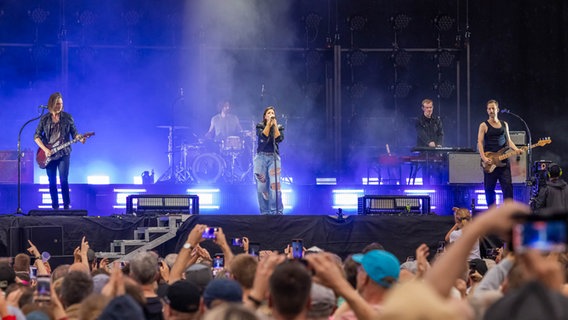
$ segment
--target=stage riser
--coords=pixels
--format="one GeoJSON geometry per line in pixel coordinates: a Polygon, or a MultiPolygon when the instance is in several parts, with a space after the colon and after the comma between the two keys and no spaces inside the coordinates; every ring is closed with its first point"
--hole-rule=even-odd
{"type": "MultiPolygon", "coordinates": [[[[419,186],[408,186],[346,185],[342,186],[292,185],[283,185],[284,190],[292,190],[284,192],[285,205],[291,205],[285,209],[285,214],[302,215],[334,214],[341,207],[345,214],[357,214],[357,198],[366,195],[400,195],[427,194],[431,196],[432,213],[443,215],[451,214],[453,206],[471,207],[472,203],[478,208],[483,205],[478,200],[483,197],[482,184],[468,185],[436,186],[429,187],[419,186]],[[351,209],[345,202],[337,204],[341,199],[353,202],[351,209]],[[336,193],[337,190],[351,190],[351,193],[336,193]]],[[[86,210],[89,216],[106,216],[116,214],[124,214],[126,210],[126,196],[133,194],[185,195],[190,186],[161,184],[145,185],[98,185],[72,184],[71,188],[72,210],[86,210]],[[147,192],[125,192],[126,189],[143,189],[147,192]],[[117,199],[122,199],[122,204],[117,204],[117,199]]],[[[230,185],[211,188],[198,187],[205,195],[200,197],[200,214],[258,214],[256,186],[252,185],[230,185]],[[213,208],[207,208],[207,201],[213,201],[213,208]]],[[[26,184],[21,187],[21,208],[24,213],[39,209],[49,209],[49,195],[46,185],[26,184]]],[[[14,214],[18,206],[17,199],[17,185],[0,184],[0,214],[14,214]]],[[[529,193],[528,187],[516,184],[514,190],[516,199],[527,202],[529,193]]]]}

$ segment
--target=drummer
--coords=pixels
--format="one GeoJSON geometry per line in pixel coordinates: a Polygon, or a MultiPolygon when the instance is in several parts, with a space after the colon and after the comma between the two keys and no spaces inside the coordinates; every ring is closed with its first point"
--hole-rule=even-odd
{"type": "Polygon", "coordinates": [[[210,139],[214,139],[217,143],[218,142],[224,141],[227,137],[232,136],[239,136],[242,130],[239,120],[237,116],[231,113],[232,108],[231,104],[227,99],[218,104],[219,113],[212,117],[209,129],[205,136],[210,139]]]}

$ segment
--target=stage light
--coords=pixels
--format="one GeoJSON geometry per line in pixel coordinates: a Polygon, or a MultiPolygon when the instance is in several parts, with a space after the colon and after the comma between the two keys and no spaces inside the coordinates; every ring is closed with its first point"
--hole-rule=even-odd
{"type": "Polygon", "coordinates": [[[412,89],[412,87],[410,84],[403,82],[399,82],[391,86],[391,90],[392,90],[395,97],[399,98],[403,98],[407,97],[412,89]]]}
{"type": "Polygon", "coordinates": [[[366,25],[367,19],[361,15],[353,15],[349,17],[348,17],[347,21],[349,22],[350,30],[353,31],[360,31],[364,29],[366,25]]]}
{"type": "Polygon", "coordinates": [[[357,98],[359,99],[364,97],[366,90],[367,92],[367,87],[360,82],[356,82],[352,84],[352,85],[349,89],[352,98],[357,98]]]}
{"type": "Polygon", "coordinates": [[[437,54],[436,52],[435,58],[437,61],[438,66],[443,67],[447,67],[452,66],[455,56],[455,55],[447,50],[440,50],[437,54]]]}
{"type": "Polygon", "coordinates": [[[316,178],[316,185],[336,185],[337,183],[337,179],[335,178],[316,178]]]}
{"type": "Polygon", "coordinates": [[[304,21],[306,29],[317,29],[322,19],[322,17],[316,13],[312,12],[310,12],[305,16],[304,21]]]}
{"type": "Polygon", "coordinates": [[[396,48],[391,55],[391,59],[393,60],[395,67],[407,67],[410,62],[412,58],[412,57],[406,50],[396,48]]]}
{"type": "Polygon", "coordinates": [[[433,21],[434,26],[440,31],[447,31],[451,29],[453,27],[455,19],[445,14],[441,14],[437,16],[436,16],[433,21]]]}
{"type": "Polygon", "coordinates": [[[438,96],[442,98],[447,98],[451,97],[452,94],[455,89],[455,85],[447,80],[442,82],[434,84],[434,90],[438,91],[438,96]]]}
{"type": "Polygon", "coordinates": [[[395,16],[391,16],[389,19],[394,30],[399,31],[404,29],[407,28],[412,19],[412,18],[406,15],[401,13],[402,14],[398,14],[395,16]]]}
{"type": "Polygon", "coordinates": [[[220,208],[220,189],[216,188],[202,188],[198,189],[192,188],[194,189],[188,189],[185,191],[189,194],[197,195],[199,198],[199,209],[210,210],[216,210],[220,208]]]}
{"type": "Polygon", "coordinates": [[[38,25],[44,23],[49,15],[50,15],[50,12],[45,10],[41,8],[36,8],[28,12],[28,15],[32,20],[34,23],[38,25]]]}
{"type": "Polygon", "coordinates": [[[108,176],[87,176],[87,184],[94,185],[106,185],[110,184],[110,177],[108,176]]]}
{"type": "Polygon", "coordinates": [[[353,49],[350,53],[348,57],[350,65],[353,66],[361,66],[365,64],[367,57],[366,53],[359,49],[353,49]]]}
{"type": "Polygon", "coordinates": [[[84,27],[94,25],[96,21],[96,16],[92,11],[88,10],[85,10],[80,13],[81,14],[77,13],[77,23],[84,27]]]}
{"type": "Polygon", "coordinates": [[[400,196],[392,195],[367,195],[358,198],[358,214],[362,214],[366,215],[373,214],[430,214],[430,196],[418,195],[404,195],[400,196]]]}
{"type": "Polygon", "coordinates": [[[336,189],[332,191],[332,209],[342,209],[342,210],[355,212],[357,208],[358,202],[358,198],[364,195],[364,189],[336,189]]]}

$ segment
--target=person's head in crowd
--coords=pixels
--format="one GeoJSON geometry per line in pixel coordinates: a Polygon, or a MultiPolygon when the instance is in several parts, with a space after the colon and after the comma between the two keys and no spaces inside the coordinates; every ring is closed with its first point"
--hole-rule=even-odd
{"type": "Polygon", "coordinates": [[[555,163],[551,163],[548,168],[548,175],[550,179],[557,179],[562,175],[562,171],[561,167],[557,164],[555,163]]]}
{"type": "Polygon", "coordinates": [[[269,304],[276,318],[280,318],[291,319],[308,313],[310,305],[310,297],[312,282],[311,275],[304,264],[293,260],[289,260],[277,265],[269,279],[269,304]]]}
{"type": "Polygon", "coordinates": [[[351,284],[353,288],[356,288],[357,280],[357,270],[359,266],[359,264],[352,259],[352,255],[349,255],[344,261],[343,265],[343,269],[346,276],[347,281],[351,284]]]}
{"type": "Polygon", "coordinates": [[[54,282],[60,278],[64,277],[69,271],[70,265],[68,264],[61,264],[54,269],[52,270],[51,277],[51,281],[54,282]]]}
{"type": "Polygon", "coordinates": [[[15,272],[24,272],[29,273],[30,267],[31,259],[29,255],[23,253],[19,253],[14,257],[14,261],[13,266],[15,272]]]}
{"type": "Polygon", "coordinates": [[[82,301],[80,305],[78,315],[79,313],[79,319],[86,320],[94,320],[98,319],[100,315],[105,308],[111,300],[111,298],[105,295],[98,293],[93,293],[88,296],[82,301]]]}
{"type": "Polygon", "coordinates": [[[308,319],[317,320],[324,320],[328,319],[332,315],[336,308],[336,303],[337,299],[333,290],[317,283],[312,283],[310,295],[310,306],[307,317],[308,319]]]}
{"type": "Polygon", "coordinates": [[[480,274],[478,275],[484,276],[488,270],[487,264],[486,264],[485,260],[481,259],[473,259],[469,261],[469,266],[470,274],[476,272],[480,274]]]}
{"type": "Polygon", "coordinates": [[[16,274],[14,270],[9,264],[10,263],[2,262],[4,263],[0,263],[0,289],[2,289],[2,291],[6,291],[8,287],[12,284],[16,282],[16,274]]]}
{"type": "Polygon", "coordinates": [[[199,263],[196,263],[187,268],[185,274],[186,279],[197,286],[200,290],[201,294],[205,288],[213,278],[212,269],[207,265],[199,263]]]}
{"type": "Polygon", "coordinates": [[[167,254],[163,260],[170,269],[171,269],[177,258],[178,254],[176,253],[169,253],[171,254],[167,254]]]}
{"type": "Polygon", "coordinates": [[[90,275],[77,271],[70,271],[63,279],[61,284],[60,293],[60,299],[65,309],[72,305],[77,304],[84,300],[87,296],[93,292],[93,282],[90,275]]]}
{"type": "Polygon", "coordinates": [[[145,317],[142,306],[136,301],[128,294],[116,297],[109,302],[101,314],[98,319],[105,320],[138,320],[145,319],[145,317]]]}
{"type": "Polygon", "coordinates": [[[206,313],[203,319],[206,320],[256,320],[260,318],[251,310],[240,304],[227,303],[216,308],[206,313]]]}
{"type": "Polygon", "coordinates": [[[14,258],[13,269],[15,271],[16,277],[26,284],[29,284],[30,280],[30,266],[31,260],[29,255],[23,253],[19,253],[21,254],[17,254],[14,258]]]}
{"type": "Polygon", "coordinates": [[[164,304],[163,314],[165,319],[190,319],[197,318],[201,313],[200,302],[201,298],[199,289],[197,286],[186,280],[180,280],[170,285],[167,290],[166,294],[163,298],[164,304]]]}
{"type": "Polygon", "coordinates": [[[398,280],[400,272],[400,264],[397,258],[390,252],[383,250],[373,250],[363,254],[357,254],[353,255],[353,260],[360,264],[357,276],[357,289],[365,300],[376,303],[380,303],[384,297],[386,291],[392,287],[398,280]]]}
{"type": "Polygon", "coordinates": [[[75,262],[69,266],[69,268],[68,272],[76,271],[81,272],[82,272],[89,275],[91,274],[90,270],[88,266],[81,262],[75,262]]]}
{"type": "Polygon", "coordinates": [[[462,228],[470,222],[472,218],[471,213],[468,208],[463,208],[453,207],[452,209],[454,213],[454,218],[455,222],[461,230],[461,228],[462,228]]]}
{"type": "Polygon", "coordinates": [[[241,303],[243,296],[243,292],[241,287],[236,281],[228,279],[213,279],[205,288],[203,295],[203,301],[205,306],[208,310],[212,309],[217,306],[227,302],[232,303],[241,303]]]}
{"type": "Polygon", "coordinates": [[[229,268],[232,278],[238,282],[244,290],[249,290],[252,288],[258,263],[258,262],[254,257],[248,254],[237,254],[231,261],[229,268]]]}
{"type": "Polygon", "coordinates": [[[100,273],[92,276],[93,284],[93,292],[96,293],[101,293],[103,288],[108,282],[110,278],[111,277],[107,274],[103,273],[100,273]]]}
{"type": "Polygon", "coordinates": [[[19,291],[21,292],[20,299],[18,299],[18,307],[21,309],[23,305],[34,302],[33,301],[33,297],[34,289],[28,286],[18,283],[14,283],[10,285],[9,285],[7,289],[5,291],[5,296],[8,297],[11,293],[15,291],[19,291]]]}
{"type": "Polygon", "coordinates": [[[380,245],[382,244],[375,242],[373,242],[365,246],[361,252],[364,253],[366,253],[373,250],[385,250],[383,245],[380,245]]]}
{"type": "Polygon", "coordinates": [[[148,285],[156,282],[159,271],[158,266],[158,258],[156,254],[152,252],[140,252],[133,257],[129,262],[130,270],[130,276],[141,284],[144,285],[148,285]]]}

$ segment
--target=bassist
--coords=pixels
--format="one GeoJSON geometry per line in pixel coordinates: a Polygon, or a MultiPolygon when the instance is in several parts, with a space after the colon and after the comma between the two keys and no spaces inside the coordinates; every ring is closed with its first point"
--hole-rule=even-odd
{"type": "MultiPolygon", "coordinates": [[[[478,134],[478,141],[477,146],[484,166],[491,166],[495,160],[486,156],[486,152],[497,152],[507,146],[518,154],[523,152],[521,149],[517,148],[510,138],[509,133],[508,124],[498,119],[499,108],[497,100],[489,100],[487,103],[487,111],[489,118],[480,124],[478,134]]],[[[487,205],[490,206],[495,203],[495,188],[498,180],[501,187],[504,199],[513,199],[513,189],[511,171],[510,165],[507,159],[504,158],[505,166],[498,166],[491,172],[484,171],[484,186],[487,205]]]]}
{"type": "Polygon", "coordinates": [[[64,209],[69,209],[70,201],[68,177],[69,171],[71,147],[69,146],[52,155],[51,147],[65,143],[69,141],[73,138],[78,138],[83,144],[86,139],[79,134],[75,125],[73,117],[69,113],[63,112],[63,101],[61,93],[55,92],[49,97],[48,104],[48,109],[49,113],[42,117],[35,131],[34,140],[39,147],[43,150],[50,161],[46,167],[46,172],[48,177],[51,200],[53,209],[59,209],[59,205],[57,185],[57,170],[59,170],[59,174],[63,204],[64,209]]]}

